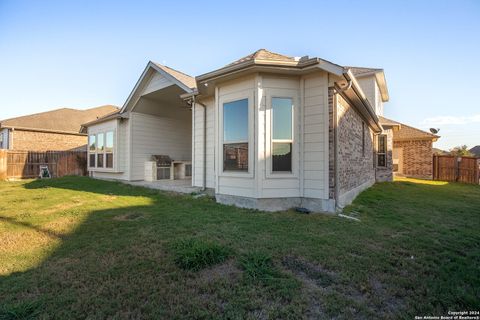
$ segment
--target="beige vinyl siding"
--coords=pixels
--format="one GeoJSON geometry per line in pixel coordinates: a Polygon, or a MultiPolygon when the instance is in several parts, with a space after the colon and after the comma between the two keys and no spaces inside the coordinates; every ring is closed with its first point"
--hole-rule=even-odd
{"type": "MultiPolygon", "coordinates": [[[[195,156],[194,163],[194,186],[202,187],[203,183],[204,157],[203,158],[204,148],[203,140],[204,138],[204,107],[199,104],[196,104],[195,111],[194,125],[195,129],[194,136],[194,152],[195,156]]],[[[207,129],[206,134],[207,138],[206,147],[206,188],[215,188],[215,174],[214,161],[215,157],[214,142],[215,141],[214,136],[214,99],[211,98],[202,102],[206,107],[207,116],[206,117],[206,127],[207,129]]]]}
{"type": "Polygon", "coordinates": [[[328,78],[326,73],[318,73],[304,78],[304,90],[303,95],[304,99],[303,126],[303,182],[303,197],[312,198],[328,199],[328,98],[328,78]]]}
{"type": "Polygon", "coordinates": [[[140,95],[144,95],[164,88],[174,84],[169,80],[164,77],[164,76],[157,72],[155,72],[151,77],[145,86],[140,95]]]}
{"type": "Polygon", "coordinates": [[[383,115],[383,104],[380,91],[374,75],[366,77],[357,79],[366,97],[370,103],[374,110],[377,115],[383,115]]]}
{"type": "Polygon", "coordinates": [[[130,180],[144,180],[144,169],[145,161],[150,160],[152,155],[168,155],[174,160],[191,160],[192,151],[192,146],[191,139],[192,135],[191,126],[191,119],[182,119],[164,118],[133,112],[130,114],[131,128],[131,165],[130,180]]]}

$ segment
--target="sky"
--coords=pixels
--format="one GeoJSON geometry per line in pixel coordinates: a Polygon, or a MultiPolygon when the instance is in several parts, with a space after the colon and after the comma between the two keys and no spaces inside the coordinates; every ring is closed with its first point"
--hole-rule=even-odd
{"type": "Polygon", "coordinates": [[[379,67],[385,70],[391,100],[385,106],[385,116],[422,129],[439,128],[441,137],[434,147],[446,149],[465,144],[470,147],[480,144],[480,104],[473,94],[479,90],[480,62],[480,1],[403,1],[258,1],[169,1],[40,1],[0,0],[0,119],[65,107],[84,109],[106,104],[122,106],[149,60],[156,61],[195,76],[220,67],[261,48],[293,56],[317,56],[341,65],[379,67]]]}

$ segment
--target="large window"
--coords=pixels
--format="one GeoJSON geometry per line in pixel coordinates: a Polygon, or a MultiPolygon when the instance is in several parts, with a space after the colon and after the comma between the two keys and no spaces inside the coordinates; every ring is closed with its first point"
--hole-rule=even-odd
{"type": "Polygon", "coordinates": [[[293,102],[291,98],[272,98],[272,172],[292,172],[292,157],[293,135],[293,102]]]}
{"type": "Polygon", "coordinates": [[[378,137],[378,141],[377,160],[377,165],[380,167],[386,167],[387,159],[386,160],[387,154],[387,136],[385,135],[379,135],[378,137]]]}
{"type": "Polygon", "coordinates": [[[248,99],[244,99],[226,103],[223,104],[223,171],[248,171],[248,107],[248,99]]]}
{"type": "Polygon", "coordinates": [[[113,131],[108,131],[110,132],[106,132],[105,139],[105,167],[108,168],[113,168],[113,150],[114,136],[113,131]]]}
{"type": "Polygon", "coordinates": [[[94,168],[113,168],[114,150],[114,131],[106,131],[108,132],[103,132],[92,135],[89,136],[89,167],[94,168]]]}
{"type": "Polygon", "coordinates": [[[96,135],[90,135],[89,138],[89,167],[95,167],[96,163],[96,135]]]}

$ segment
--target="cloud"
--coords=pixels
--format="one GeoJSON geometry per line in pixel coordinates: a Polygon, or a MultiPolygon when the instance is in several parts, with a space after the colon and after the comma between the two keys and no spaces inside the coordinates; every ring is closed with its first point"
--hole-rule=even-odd
{"type": "Polygon", "coordinates": [[[422,125],[427,127],[447,125],[462,125],[474,123],[480,123],[480,114],[474,114],[476,115],[468,116],[440,116],[428,118],[422,121],[421,123],[422,125]]]}

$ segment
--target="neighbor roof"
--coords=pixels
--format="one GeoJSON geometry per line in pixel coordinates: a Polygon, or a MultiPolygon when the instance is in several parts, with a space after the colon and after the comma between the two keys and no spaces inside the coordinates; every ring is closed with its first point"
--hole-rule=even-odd
{"type": "Polygon", "coordinates": [[[472,153],[477,156],[480,156],[480,145],[478,145],[474,147],[469,150],[472,153]]]}
{"type": "Polygon", "coordinates": [[[415,128],[393,120],[380,116],[379,115],[380,124],[385,125],[392,126],[390,125],[395,125],[399,126],[399,130],[394,131],[393,138],[395,140],[409,140],[430,139],[436,142],[440,136],[415,128]]]}
{"type": "Polygon", "coordinates": [[[184,73],[164,65],[154,62],[152,62],[153,64],[164,71],[169,74],[189,88],[194,89],[196,88],[196,83],[195,78],[188,75],[184,73]]]}
{"type": "Polygon", "coordinates": [[[109,114],[118,111],[118,107],[111,105],[105,105],[103,106],[97,107],[85,110],[81,110],[68,108],[62,108],[50,111],[23,116],[0,121],[0,127],[5,128],[12,128],[36,131],[46,131],[78,134],[83,123],[89,122],[109,114]]]}

